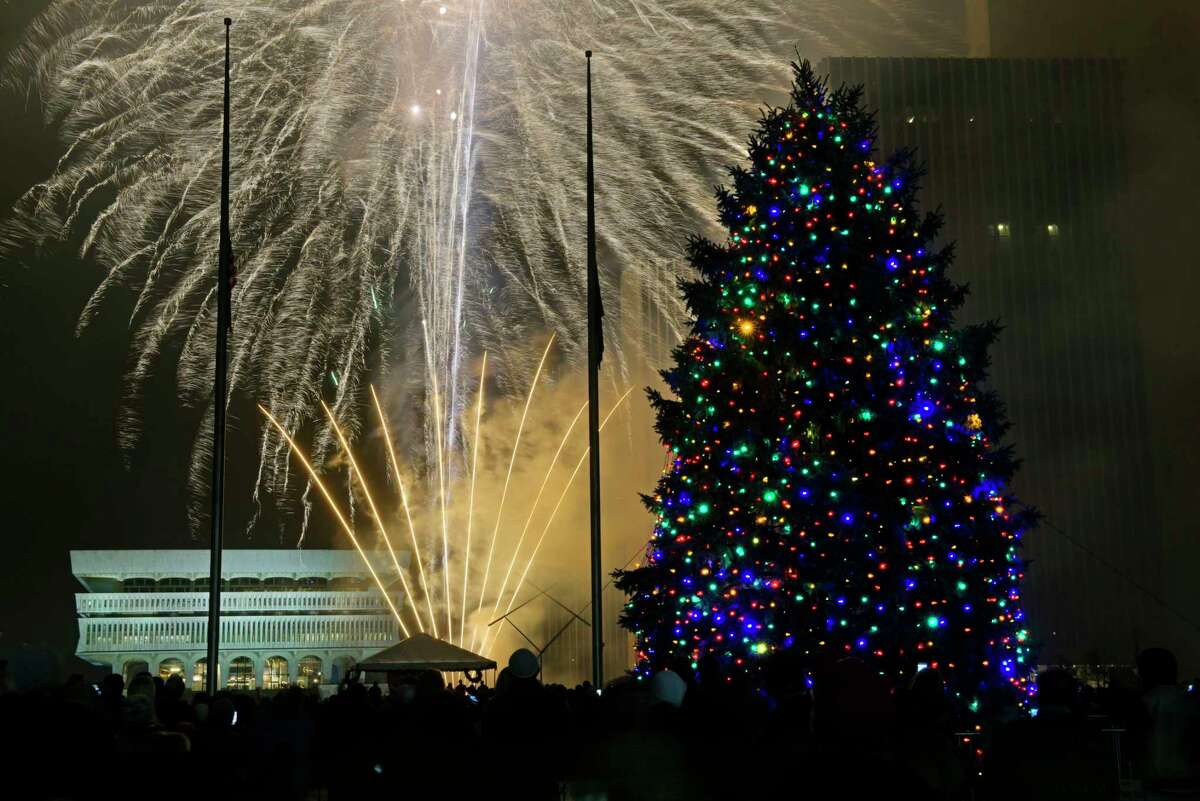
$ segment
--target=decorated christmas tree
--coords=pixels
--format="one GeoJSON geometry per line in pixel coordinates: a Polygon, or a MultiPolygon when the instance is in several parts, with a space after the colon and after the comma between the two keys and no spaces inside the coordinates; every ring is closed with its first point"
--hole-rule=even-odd
{"type": "Polygon", "coordinates": [[[907,150],[877,162],[874,116],[861,107],[861,88],[828,89],[806,63],[796,66],[789,107],[767,109],[749,144],[749,166],[730,169],[732,187],[717,191],[720,222],[729,233],[724,243],[693,239],[688,257],[698,277],[681,287],[695,320],[663,376],[675,398],[649,391],[670,461],[654,495],[644,498],[657,519],[644,565],[617,574],[617,585],[630,596],[621,622],[636,635],[639,673],[712,654],[733,670],[757,673],[772,654],[785,649],[811,672],[837,658],[856,656],[896,682],[925,664],[938,668],[963,706],[975,707],[986,689],[1009,686],[1027,694],[1031,644],[1022,609],[1020,541],[1036,515],[1018,507],[1006,487],[1017,465],[1000,440],[1007,427],[1000,402],[983,387],[996,325],[956,326],[955,315],[967,292],[948,277],[954,249],[934,245],[942,219],[917,209],[919,169],[907,150]]]}

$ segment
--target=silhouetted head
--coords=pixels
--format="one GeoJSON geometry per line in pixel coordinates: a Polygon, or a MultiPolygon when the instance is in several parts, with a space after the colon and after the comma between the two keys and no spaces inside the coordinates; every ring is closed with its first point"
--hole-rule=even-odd
{"type": "Polygon", "coordinates": [[[915,674],[910,685],[910,698],[917,703],[925,703],[940,702],[944,697],[945,690],[943,678],[938,670],[934,668],[924,668],[915,674]]]}
{"type": "Polygon", "coordinates": [[[82,674],[72,674],[62,689],[61,696],[64,701],[86,705],[90,703],[94,697],[95,692],[92,686],[84,683],[82,674]]]}
{"type": "Polygon", "coordinates": [[[122,675],[118,673],[114,673],[106,676],[101,680],[100,686],[102,695],[107,699],[120,698],[124,690],[124,679],[122,675]]]}
{"type": "Polygon", "coordinates": [[[130,699],[135,696],[143,696],[149,698],[152,703],[156,696],[156,685],[153,679],[149,673],[143,672],[136,675],[129,684],[127,695],[130,699]]]}
{"type": "Polygon", "coordinates": [[[163,690],[166,697],[172,699],[181,699],[185,692],[186,687],[182,675],[175,673],[170,676],[164,684],[163,690]]]}
{"type": "Polygon", "coordinates": [[[540,666],[537,656],[524,647],[513,652],[508,663],[508,669],[512,677],[518,679],[534,679],[540,671],[540,666]]]}
{"type": "Polygon", "coordinates": [[[694,686],[695,680],[695,672],[692,666],[692,660],[687,654],[681,653],[677,653],[670,661],[668,669],[680,677],[688,687],[694,686]]]}
{"type": "Polygon", "coordinates": [[[435,670],[423,670],[418,678],[417,687],[417,694],[421,696],[435,695],[443,691],[445,686],[441,673],[435,670]]]}
{"type": "Polygon", "coordinates": [[[1141,679],[1143,691],[1148,691],[1163,685],[1174,685],[1178,683],[1178,666],[1176,658],[1172,652],[1165,648],[1154,647],[1143,650],[1139,655],[1137,661],[1138,674],[1141,679]]]}
{"type": "Polygon", "coordinates": [[[232,726],[235,710],[234,702],[228,697],[218,697],[209,704],[207,718],[209,723],[214,729],[227,730],[232,726]]]}

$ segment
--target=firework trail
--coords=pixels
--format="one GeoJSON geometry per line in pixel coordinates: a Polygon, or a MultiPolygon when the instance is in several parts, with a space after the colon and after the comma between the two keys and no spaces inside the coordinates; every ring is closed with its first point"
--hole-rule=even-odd
{"type": "MultiPolygon", "coordinates": [[[[492,354],[491,375],[500,394],[520,394],[548,332],[554,331],[569,364],[583,353],[581,86],[583,48],[596,50],[598,220],[612,363],[625,366],[671,339],[682,312],[675,288],[683,239],[711,219],[711,188],[721,166],[738,160],[742,137],[761,102],[788,85],[787,60],[794,54],[950,54],[943,43],[960,41],[957,24],[914,0],[749,0],[735,4],[693,0],[56,0],[31,27],[8,67],[7,79],[42,105],[65,145],[55,169],[20,200],[0,232],[0,247],[67,241],[106,272],[78,320],[82,330],[116,290],[134,293],[128,396],[119,431],[125,447],[140,436],[140,394],[152,374],[173,368],[183,399],[201,407],[211,402],[221,94],[220,18],[234,17],[232,217],[236,272],[230,394],[260,400],[279,420],[261,432],[259,483],[279,498],[296,497],[283,432],[313,427],[312,461],[322,465],[338,442],[317,405],[324,398],[352,441],[361,431],[369,364],[383,364],[393,405],[426,411],[398,445],[431,475],[439,452],[456,471],[468,463],[457,427],[472,387],[462,365],[486,350],[492,354]]],[[[193,523],[202,523],[211,434],[200,429],[195,438],[193,523]]]]}

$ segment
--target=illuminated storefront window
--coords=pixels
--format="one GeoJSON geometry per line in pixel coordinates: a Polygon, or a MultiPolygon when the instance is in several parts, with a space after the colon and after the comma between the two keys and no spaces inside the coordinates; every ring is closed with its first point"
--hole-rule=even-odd
{"type": "Polygon", "coordinates": [[[278,689],[288,686],[289,678],[289,667],[288,662],[285,658],[278,656],[272,656],[267,659],[264,667],[263,684],[264,689],[278,689]]]}
{"type": "Polygon", "coordinates": [[[165,680],[174,674],[183,677],[185,670],[185,666],[181,660],[174,658],[168,658],[159,663],[158,670],[158,675],[165,680]]]}
{"type": "Polygon", "coordinates": [[[251,660],[246,657],[239,657],[232,660],[227,681],[227,685],[230,689],[247,690],[255,689],[256,685],[255,669],[251,660]]]}
{"type": "Polygon", "coordinates": [[[304,688],[313,687],[318,686],[322,681],[322,661],[319,657],[313,656],[307,656],[300,659],[298,664],[297,685],[304,688]]]}

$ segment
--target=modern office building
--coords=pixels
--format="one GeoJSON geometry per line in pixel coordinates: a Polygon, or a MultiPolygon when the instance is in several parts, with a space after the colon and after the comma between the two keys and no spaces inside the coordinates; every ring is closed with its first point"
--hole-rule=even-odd
{"type": "MultiPolygon", "coordinates": [[[[228,550],[223,554],[219,675],[222,685],[244,689],[335,683],[356,661],[398,641],[399,627],[358,553],[351,550],[275,550],[228,550]]],[[[72,550],[71,570],[85,590],[75,595],[79,627],[77,656],[130,678],[143,670],[160,675],[182,674],[195,688],[203,687],[206,669],[209,554],[207,550],[72,550]]],[[[402,607],[402,594],[394,593],[393,604],[402,607]]]]}
{"type": "Polygon", "coordinates": [[[1019,496],[1045,513],[1045,524],[1027,540],[1026,556],[1032,559],[1027,603],[1044,660],[1127,662],[1162,632],[1162,610],[1132,582],[1151,588],[1160,584],[1163,554],[1152,494],[1145,394],[1135,308],[1131,242],[1137,238],[1123,223],[1127,178],[1122,95],[1122,62],[1113,59],[833,58],[820,65],[832,85],[863,84],[865,106],[877,111],[882,152],[910,145],[927,168],[920,197],[927,210],[942,206],[945,218],[943,241],[956,243],[955,278],[972,289],[961,318],[965,323],[996,319],[1005,327],[992,353],[991,384],[1006,404],[1012,428],[1007,438],[1024,461],[1014,487],[1019,496]]]}

